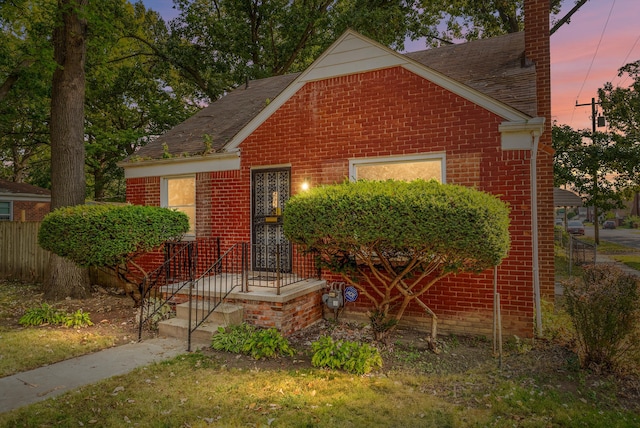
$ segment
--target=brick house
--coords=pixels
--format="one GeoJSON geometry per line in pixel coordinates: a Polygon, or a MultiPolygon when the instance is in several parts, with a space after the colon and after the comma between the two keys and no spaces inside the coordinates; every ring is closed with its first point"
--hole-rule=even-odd
{"type": "MultiPolygon", "coordinates": [[[[200,245],[219,241],[222,252],[239,242],[251,242],[251,271],[269,270],[274,256],[255,249],[263,245],[287,244],[281,229],[281,216],[289,195],[301,191],[302,186],[315,186],[362,178],[434,178],[443,182],[469,186],[497,195],[511,205],[511,251],[497,270],[497,287],[501,297],[504,332],[531,337],[539,298],[553,300],[553,176],[550,123],[549,0],[525,0],[525,32],[401,55],[352,31],[347,31],[304,72],[246,82],[143,148],[120,165],[125,169],[128,202],[177,208],[189,214],[192,226],[190,237],[200,245]]],[[[494,271],[474,275],[458,275],[444,279],[424,299],[438,316],[440,332],[488,334],[492,327],[494,271]]],[[[289,334],[321,317],[323,283],[288,298],[259,298],[255,288],[247,293],[229,296],[227,300],[245,305],[245,321],[277,327],[289,334]]],[[[417,327],[429,328],[430,319],[421,308],[410,308],[404,318],[417,327]]],[[[346,315],[362,314],[367,308],[364,301],[347,304],[346,315]]],[[[322,278],[332,280],[331,274],[323,271],[322,278]]],[[[281,256],[287,261],[295,250],[281,256]]]]}
{"type": "Polygon", "coordinates": [[[41,221],[46,214],[50,211],[50,205],[51,195],[49,190],[25,183],[18,183],[0,179],[0,221],[41,221]]]}

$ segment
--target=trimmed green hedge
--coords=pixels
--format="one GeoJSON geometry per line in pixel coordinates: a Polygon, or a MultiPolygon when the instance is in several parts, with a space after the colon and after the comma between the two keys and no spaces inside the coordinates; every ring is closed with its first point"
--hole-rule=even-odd
{"type": "Polygon", "coordinates": [[[135,205],[79,205],[77,206],[60,208],[46,215],[39,230],[38,240],[41,247],[62,257],[67,258],[84,267],[97,266],[113,267],[127,262],[137,255],[154,249],[169,240],[181,238],[189,229],[189,220],[186,214],[165,208],[135,205]]]}
{"type": "Polygon", "coordinates": [[[461,272],[479,272],[497,265],[507,254],[510,247],[508,206],[497,197],[466,187],[417,180],[409,183],[400,181],[372,182],[368,181],[348,182],[338,185],[319,187],[293,197],[288,201],[284,211],[284,232],[289,240],[317,254],[316,260],[319,266],[340,274],[345,281],[359,290],[360,295],[372,302],[375,308],[369,315],[376,340],[385,341],[398,323],[411,302],[417,300],[432,317],[432,340],[436,338],[436,314],[420,299],[433,285],[449,274],[461,272]]]}
{"type": "Polygon", "coordinates": [[[426,257],[444,257],[444,269],[448,271],[481,271],[496,265],[506,256],[510,246],[508,205],[495,196],[466,187],[419,180],[407,182],[389,180],[382,182],[365,181],[347,182],[337,185],[318,187],[296,195],[289,200],[284,211],[284,230],[287,237],[293,242],[319,251],[325,255],[335,253],[337,258],[343,256],[335,251],[349,252],[366,247],[390,253],[414,254],[423,252],[426,257]]]}

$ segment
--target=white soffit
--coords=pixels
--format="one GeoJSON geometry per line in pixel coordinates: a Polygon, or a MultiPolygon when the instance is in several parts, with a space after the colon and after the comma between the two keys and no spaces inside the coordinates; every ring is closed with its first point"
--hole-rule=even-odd
{"type": "Polygon", "coordinates": [[[226,150],[233,150],[290,98],[308,82],[400,66],[440,86],[509,121],[521,122],[530,118],[527,115],[417,62],[351,30],[348,30],[335,42],[310,66],[251,121],[226,145],[226,150]]]}
{"type": "Polygon", "coordinates": [[[240,169],[240,161],[239,152],[231,152],[233,153],[217,154],[212,156],[175,158],[159,160],[135,162],[125,162],[119,163],[119,166],[124,167],[125,179],[134,178],[191,174],[202,172],[227,171],[240,169]]]}
{"type": "Polygon", "coordinates": [[[50,202],[52,196],[48,195],[35,194],[25,193],[14,193],[8,192],[6,193],[0,192],[0,200],[4,202],[7,201],[19,201],[42,202],[50,202]]]}
{"type": "Polygon", "coordinates": [[[537,117],[526,120],[508,122],[504,122],[498,126],[501,134],[501,145],[503,150],[530,150],[533,146],[533,137],[539,137],[544,131],[545,117],[537,117]]]}

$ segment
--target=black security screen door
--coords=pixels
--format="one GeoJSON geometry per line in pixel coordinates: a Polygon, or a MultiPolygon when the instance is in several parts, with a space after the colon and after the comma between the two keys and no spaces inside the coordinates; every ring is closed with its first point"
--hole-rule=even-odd
{"type": "Polygon", "coordinates": [[[252,266],[253,270],[274,272],[278,270],[282,272],[291,272],[291,246],[284,236],[282,218],[284,206],[290,195],[290,168],[280,169],[256,170],[252,171],[252,213],[253,229],[252,266]]]}

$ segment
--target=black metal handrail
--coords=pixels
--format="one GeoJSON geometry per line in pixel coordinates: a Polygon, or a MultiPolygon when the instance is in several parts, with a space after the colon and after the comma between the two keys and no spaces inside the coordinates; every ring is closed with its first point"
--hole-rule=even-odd
{"type": "Polygon", "coordinates": [[[143,325],[158,315],[162,314],[163,308],[172,303],[176,294],[194,279],[197,257],[197,247],[194,241],[170,242],[165,244],[164,249],[165,262],[152,272],[144,277],[141,287],[141,293],[139,323],[138,340],[141,340],[143,325]],[[174,285],[169,291],[164,293],[160,292],[160,287],[174,285]]]}
{"type": "Polygon", "coordinates": [[[303,251],[300,247],[290,244],[275,244],[271,245],[257,244],[251,245],[252,267],[253,265],[252,273],[248,279],[248,283],[253,286],[276,288],[278,296],[282,287],[294,284],[307,279],[314,278],[321,279],[320,270],[316,266],[314,254],[303,251]]]}
{"type": "Polygon", "coordinates": [[[139,341],[142,336],[142,328],[144,324],[175,311],[175,304],[179,301],[178,294],[188,295],[189,309],[189,318],[188,349],[190,350],[192,333],[206,321],[214,310],[236,289],[241,292],[249,292],[249,286],[256,287],[274,288],[279,296],[281,288],[312,278],[320,278],[320,270],[316,267],[314,254],[308,253],[296,246],[288,244],[280,244],[271,246],[237,243],[221,254],[220,237],[212,240],[165,243],[164,249],[165,262],[145,277],[140,287],[141,293],[139,324],[139,341]],[[253,268],[249,269],[251,259],[253,268]]]}
{"type": "Polygon", "coordinates": [[[236,287],[240,286],[240,291],[246,291],[246,283],[248,267],[248,251],[246,243],[237,243],[229,249],[212,265],[195,280],[190,282],[189,293],[189,322],[188,345],[187,350],[191,351],[191,337],[193,332],[204,323],[213,312],[236,287]]]}

